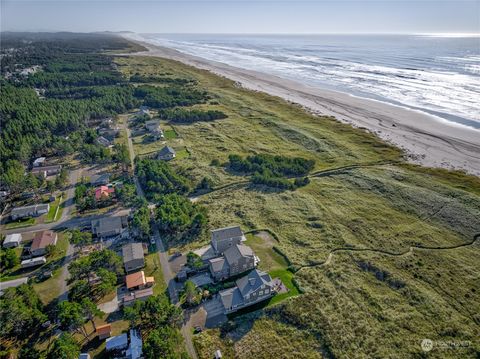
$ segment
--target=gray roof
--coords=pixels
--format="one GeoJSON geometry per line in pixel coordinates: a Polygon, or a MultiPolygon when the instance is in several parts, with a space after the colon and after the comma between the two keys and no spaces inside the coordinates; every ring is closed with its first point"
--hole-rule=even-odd
{"type": "Polygon", "coordinates": [[[138,259],[142,259],[144,258],[144,254],[143,247],[142,243],[131,243],[123,246],[122,249],[123,262],[126,263],[133,260],[138,259]]]}
{"type": "Polygon", "coordinates": [[[112,217],[104,217],[96,220],[92,220],[91,224],[93,232],[97,233],[101,233],[113,231],[117,229],[123,229],[126,225],[126,216],[114,216],[112,217]]]}
{"type": "Polygon", "coordinates": [[[93,175],[90,178],[90,183],[93,184],[104,182],[109,182],[110,176],[110,174],[108,173],[103,173],[105,174],[93,175]]]}
{"type": "Polygon", "coordinates": [[[233,306],[234,305],[238,305],[243,304],[244,301],[241,293],[238,288],[239,287],[234,287],[224,290],[220,291],[220,298],[224,308],[229,308],[233,306]]]}
{"type": "Polygon", "coordinates": [[[104,146],[108,146],[112,143],[108,139],[103,136],[99,136],[96,140],[99,144],[104,146]]]}
{"type": "Polygon", "coordinates": [[[211,239],[216,241],[235,237],[239,237],[243,236],[243,233],[240,227],[241,226],[230,226],[232,227],[227,227],[219,229],[213,230],[211,232],[211,239]]]}
{"type": "Polygon", "coordinates": [[[175,154],[175,150],[171,147],[170,146],[166,146],[162,148],[158,153],[159,156],[164,156],[170,154],[175,154]]]}
{"type": "Polygon", "coordinates": [[[106,339],[106,350],[108,351],[117,349],[121,349],[127,347],[128,343],[128,337],[126,333],[123,333],[123,334],[116,336],[111,337],[106,339]]]}
{"type": "Polygon", "coordinates": [[[137,330],[133,329],[130,329],[130,345],[127,351],[126,350],[126,355],[128,359],[138,359],[141,357],[142,353],[142,340],[140,335],[137,330]]]}
{"type": "Polygon", "coordinates": [[[34,205],[28,206],[14,208],[11,212],[11,215],[16,216],[26,215],[32,212],[44,211],[48,211],[49,209],[49,204],[38,204],[34,205]]]}
{"type": "Polygon", "coordinates": [[[209,262],[211,265],[213,272],[221,272],[227,269],[228,267],[228,263],[226,262],[224,257],[217,257],[219,258],[214,258],[209,260],[209,262]]]}
{"type": "Polygon", "coordinates": [[[52,165],[48,166],[34,167],[31,171],[32,173],[50,171],[57,171],[61,170],[62,166],[63,165],[52,165]]]}
{"type": "Polygon", "coordinates": [[[238,262],[238,260],[242,257],[251,257],[255,256],[251,248],[245,245],[241,244],[237,244],[233,246],[232,246],[225,250],[224,255],[225,258],[229,265],[238,262]]]}
{"type": "Polygon", "coordinates": [[[22,240],[22,234],[18,233],[13,233],[15,234],[7,234],[4,240],[3,245],[10,243],[18,243],[20,244],[22,240]]]}
{"type": "Polygon", "coordinates": [[[255,269],[245,276],[237,280],[236,284],[242,295],[245,296],[258,289],[261,285],[272,286],[272,280],[269,274],[265,272],[255,269]]]}
{"type": "Polygon", "coordinates": [[[157,130],[159,130],[160,124],[159,120],[150,120],[145,122],[145,126],[148,130],[152,131],[157,130]]]}

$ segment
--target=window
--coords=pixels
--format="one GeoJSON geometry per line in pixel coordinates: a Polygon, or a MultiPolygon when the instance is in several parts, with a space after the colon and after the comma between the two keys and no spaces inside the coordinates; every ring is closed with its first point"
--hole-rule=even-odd
{"type": "Polygon", "coordinates": [[[265,294],[268,294],[270,291],[268,288],[265,290],[265,294]]]}
{"type": "Polygon", "coordinates": [[[264,292],[261,290],[260,292],[259,290],[259,295],[263,295],[264,292]]]}

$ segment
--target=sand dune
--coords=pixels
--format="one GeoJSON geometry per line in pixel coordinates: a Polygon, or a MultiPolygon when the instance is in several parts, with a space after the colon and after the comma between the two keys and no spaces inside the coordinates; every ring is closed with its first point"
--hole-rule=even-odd
{"type": "Polygon", "coordinates": [[[480,131],[451,123],[424,113],[377,101],[355,97],[342,93],[309,86],[293,81],[267,74],[243,69],[185,54],[173,49],[153,45],[141,42],[149,51],[136,53],[136,55],[161,57],[176,60],[195,67],[208,70],[216,74],[232,79],[246,88],[267,93],[301,105],[314,114],[334,116],[340,121],[371,131],[383,139],[403,149],[406,157],[409,161],[431,167],[438,167],[462,170],[480,177],[480,131]]]}

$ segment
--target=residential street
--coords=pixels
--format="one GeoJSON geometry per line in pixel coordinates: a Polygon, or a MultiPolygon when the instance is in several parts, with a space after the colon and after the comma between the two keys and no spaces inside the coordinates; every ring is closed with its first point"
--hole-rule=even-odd
{"type": "Polygon", "coordinates": [[[1,292],[6,289],[12,287],[16,287],[21,285],[27,283],[28,279],[27,277],[24,277],[4,282],[0,282],[0,292],[1,292]]]}
{"type": "MultiPolygon", "coordinates": [[[[172,281],[174,280],[174,276],[171,270],[166,250],[157,227],[153,227],[153,236],[155,239],[158,254],[162,269],[163,275],[169,291],[170,299],[172,303],[178,305],[178,296],[172,285],[172,281]]],[[[190,327],[188,322],[184,322],[181,328],[181,332],[184,338],[187,351],[190,357],[194,359],[197,359],[198,357],[193,344],[191,327],[190,327]]],[[[127,118],[124,118],[123,125],[126,131],[128,139],[128,148],[131,160],[132,170],[134,173],[134,153],[133,144],[130,136],[131,134],[128,125],[127,118]]],[[[134,181],[138,195],[145,198],[144,193],[136,176],[133,176],[134,181]]]]}

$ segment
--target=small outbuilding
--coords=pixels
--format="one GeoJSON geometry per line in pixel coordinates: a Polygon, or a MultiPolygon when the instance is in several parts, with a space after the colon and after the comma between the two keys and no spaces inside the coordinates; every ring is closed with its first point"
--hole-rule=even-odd
{"type": "Polygon", "coordinates": [[[22,234],[18,233],[13,233],[15,234],[7,234],[2,244],[3,248],[11,248],[20,246],[20,245],[22,241],[22,234]]]}
{"type": "Polygon", "coordinates": [[[107,324],[99,326],[96,329],[96,334],[100,340],[102,340],[110,337],[112,328],[111,329],[111,324],[107,324]]]}

